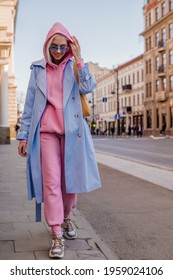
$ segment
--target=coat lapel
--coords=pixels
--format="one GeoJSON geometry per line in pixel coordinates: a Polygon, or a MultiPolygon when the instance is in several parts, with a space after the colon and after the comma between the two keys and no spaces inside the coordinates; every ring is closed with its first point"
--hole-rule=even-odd
{"type": "Polygon", "coordinates": [[[75,81],[75,78],[73,68],[73,62],[71,61],[68,62],[70,63],[67,63],[64,74],[64,87],[63,85],[64,89],[62,90],[64,90],[63,95],[64,93],[64,107],[65,109],[68,100],[72,91],[73,86],[75,81]]]}
{"type": "Polygon", "coordinates": [[[40,90],[44,95],[47,99],[47,90],[46,75],[46,68],[45,68],[43,69],[41,70],[43,71],[39,71],[37,79],[37,85],[40,90]]]}

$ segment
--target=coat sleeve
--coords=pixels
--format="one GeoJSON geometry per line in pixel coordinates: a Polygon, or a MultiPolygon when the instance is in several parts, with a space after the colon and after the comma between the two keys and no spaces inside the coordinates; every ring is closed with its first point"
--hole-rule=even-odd
{"type": "Polygon", "coordinates": [[[36,88],[36,83],[34,67],[32,65],[31,67],[31,71],[30,78],[27,90],[26,98],[25,103],[24,110],[21,121],[21,126],[17,136],[17,140],[28,140],[29,129],[30,127],[31,119],[33,108],[35,96],[36,88]]]}
{"type": "Polygon", "coordinates": [[[93,76],[90,74],[89,69],[89,65],[86,63],[83,68],[78,69],[79,83],[79,90],[80,94],[86,94],[92,92],[96,85],[96,82],[93,76]]]}

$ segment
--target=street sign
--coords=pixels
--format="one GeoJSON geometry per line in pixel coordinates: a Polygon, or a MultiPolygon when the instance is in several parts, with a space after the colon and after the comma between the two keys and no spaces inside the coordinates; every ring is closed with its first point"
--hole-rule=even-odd
{"type": "Polygon", "coordinates": [[[105,97],[103,97],[102,102],[107,102],[107,98],[105,97]]]}

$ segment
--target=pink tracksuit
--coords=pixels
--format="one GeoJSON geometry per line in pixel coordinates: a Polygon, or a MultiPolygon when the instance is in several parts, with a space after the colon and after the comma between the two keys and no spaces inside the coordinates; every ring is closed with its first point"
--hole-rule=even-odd
{"type": "MultiPolygon", "coordinates": [[[[41,156],[43,180],[44,206],[45,218],[47,223],[51,228],[53,233],[57,235],[61,235],[61,225],[64,221],[64,217],[68,217],[72,208],[76,206],[77,200],[77,194],[66,193],[65,177],[64,172],[64,151],[65,137],[64,124],[63,101],[63,74],[66,63],[72,55],[71,53],[57,66],[47,59],[47,50],[45,45],[44,46],[44,54],[47,61],[46,75],[47,75],[47,94],[48,99],[46,108],[43,114],[41,121],[40,135],[41,141],[41,156]]],[[[49,38],[45,44],[51,43],[49,38]]]]}
{"type": "Polygon", "coordinates": [[[61,233],[61,224],[63,223],[64,217],[68,217],[72,208],[76,206],[77,194],[70,194],[66,193],[65,179],[64,172],[64,143],[65,139],[64,130],[63,107],[63,101],[62,80],[64,65],[66,64],[61,64],[63,65],[52,67],[47,65],[47,73],[48,95],[48,102],[41,121],[41,150],[42,164],[43,184],[44,202],[44,206],[45,218],[48,225],[52,228],[52,232],[58,235],[62,234],[61,233]]]}

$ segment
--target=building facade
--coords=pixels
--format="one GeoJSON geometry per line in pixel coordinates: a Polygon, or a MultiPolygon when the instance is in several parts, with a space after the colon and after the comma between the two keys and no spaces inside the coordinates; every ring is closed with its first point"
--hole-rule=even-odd
{"type": "Polygon", "coordinates": [[[15,25],[17,12],[18,0],[9,0],[11,1],[4,0],[0,0],[0,144],[9,144],[12,137],[15,137],[15,127],[17,120],[17,108],[16,87],[14,73],[14,58],[13,54],[14,50],[14,45],[15,25]]]}
{"type": "Polygon", "coordinates": [[[110,71],[105,75],[97,79],[97,85],[95,93],[95,101],[96,105],[95,112],[96,128],[99,129],[99,133],[104,134],[118,133],[118,135],[125,133],[130,135],[133,134],[137,134],[138,129],[139,125],[143,131],[143,123],[144,101],[144,72],[143,55],[141,55],[125,63],[110,71]]]}
{"type": "Polygon", "coordinates": [[[141,35],[143,35],[145,42],[144,61],[145,85],[144,128],[145,135],[158,135],[166,130],[166,134],[173,135],[173,0],[154,0],[150,1],[148,0],[143,9],[144,17],[144,30],[141,35]]]}

